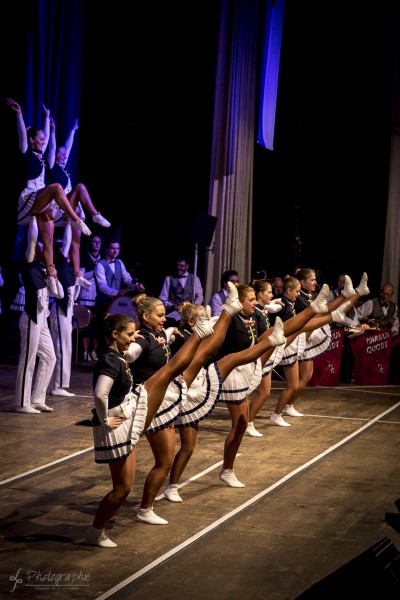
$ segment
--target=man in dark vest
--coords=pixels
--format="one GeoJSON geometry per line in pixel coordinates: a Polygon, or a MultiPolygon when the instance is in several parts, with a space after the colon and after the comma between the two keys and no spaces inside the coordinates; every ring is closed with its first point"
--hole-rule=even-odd
{"type": "Polygon", "coordinates": [[[399,312],[398,305],[391,299],[394,293],[394,284],[387,282],[382,286],[380,296],[366,301],[361,306],[357,308],[358,316],[360,321],[368,321],[370,325],[376,325],[381,329],[383,328],[392,330],[392,339],[398,335],[399,331],[399,312]]]}
{"type": "Polygon", "coordinates": [[[388,377],[389,383],[396,384],[400,384],[400,348],[399,327],[399,311],[398,304],[392,300],[394,292],[394,285],[387,281],[382,287],[379,297],[374,298],[365,302],[357,309],[360,321],[367,321],[370,326],[376,326],[381,329],[390,329],[392,333],[390,359],[388,377]]]}
{"type": "Polygon", "coordinates": [[[204,294],[202,285],[198,276],[188,272],[189,267],[189,263],[186,258],[182,257],[177,260],[176,267],[176,274],[168,276],[164,279],[159,297],[165,305],[167,318],[167,323],[174,325],[180,320],[180,314],[177,309],[183,301],[188,301],[197,304],[203,304],[204,300],[204,294]]]}

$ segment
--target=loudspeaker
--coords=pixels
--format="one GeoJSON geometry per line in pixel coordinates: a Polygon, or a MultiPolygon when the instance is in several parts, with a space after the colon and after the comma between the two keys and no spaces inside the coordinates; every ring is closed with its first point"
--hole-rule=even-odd
{"type": "Polygon", "coordinates": [[[355,590],[357,598],[370,598],[372,590],[377,590],[377,597],[387,600],[398,600],[400,596],[400,555],[394,545],[389,538],[384,538],[358,556],[312,586],[298,596],[295,600],[321,600],[321,598],[329,598],[343,596],[347,598],[351,589],[355,590]]]}
{"type": "Polygon", "coordinates": [[[212,216],[204,214],[197,212],[191,229],[189,235],[190,240],[194,243],[199,243],[203,244],[207,247],[210,246],[216,225],[217,221],[217,217],[212,216]]]}

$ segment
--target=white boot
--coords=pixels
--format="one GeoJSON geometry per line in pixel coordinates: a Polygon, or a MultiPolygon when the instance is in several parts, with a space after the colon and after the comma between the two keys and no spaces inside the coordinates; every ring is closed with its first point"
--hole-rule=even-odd
{"type": "Polygon", "coordinates": [[[332,322],[344,322],[345,315],[350,309],[350,301],[345,301],[347,302],[342,303],[338,308],[331,312],[332,322]]]}
{"type": "Polygon", "coordinates": [[[224,305],[223,304],[222,309],[230,315],[233,316],[241,311],[243,307],[239,300],[238,296],[238,292],[237,288],[232,282],[228,281],[227,283],[229,291],[227,298],[224,305]]]}
{"type": "Polygon", "coordinates": [[[210,321],[210,316],[211,310],[209,306],[207,305],[203,314],[198,320],[196,324],[193,328],[193,332],[197,334],[202,340],[210,335],[214,332],[214,331],[210,321]]]}
{"type": "Polygon", "coordinates": [[[111,226],[111,223],[106,219],[99,213],[97,215],[93,215],[92,218],[93,222],[103,227],[107,228],[111,226]]]}
{"type": "Polygon", "coordinates": [[[87,226],[84,221],[79,221],[77,222],[73,222],[74,227],[82,233],[87,236],[89,236],[91,235],[91,231],[87,226]]]}
{"type": "Polygon", "coordinates": [[[286,343],[286,338],[284,334],[284,325],[280,317],[277,315],[275,322],[272,334],[267,338],[272,346],[278,346],[282,345],[286,343]]]}
{"type": "Polygon", "coordinates": [[[355,292],[351,278],[347,275],[345,275],[345,284],[341,294],[347,298],[348,298],[356,293],[355,292]]]}
{"type": "Polygon", "coordinates": [[[329,293],[329,286],[324,283],[319,293],[315,299],[310,305],[313,309],[316,314],[324,314],[328,312],[327,304],[327,300],[329,293]]]}
{"type": "Polygon", "coordinates": [[[370,294],[370,291],[367,284],[368,282],[368,277],[366,273],[364,272],[361,279],[359,284],[355,290],[355,292],[361,296],[364,296],[370,294]]]}

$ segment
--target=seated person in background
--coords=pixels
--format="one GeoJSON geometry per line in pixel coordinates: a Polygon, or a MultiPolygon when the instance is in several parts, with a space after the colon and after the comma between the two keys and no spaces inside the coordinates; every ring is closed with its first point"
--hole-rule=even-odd
{"type": "Polygon", "coordinates": [[[182,257],[177,259],[176,266],[176,276],[169,275],[164,279],[160,293],[158,298],[164,303],[166,310],[167,322],[167,326],[172,326],[176,325],[176,321],[180,320],[181,316],[178,311],[179,307],[185,300],[195,304],[204,304],[204,294],[202,285],[198,276],[190,273],[188,271],[190,265],[187,259],[182,257]]]}
{"type": "Polygon", "coordinates": [[[329,302],[338,297],[339,297],[345,285],[345,274],[344,273],[340,274],[339,274],[337,282],[336,287],[332,287],[330,290],[328,298],[328,302],[329,302]]]}
{"type": "Polygon", "coordinates": [[[357,308],[358,317],[361,322],[367,321],[370,326],[376,326],[379,328],[384,328],[392,330],[392,341],[399,333],[399,312],[398,305],[393,301],[391,299],[394,293],[394,284],[387,282],[383,284],[379,297],[368,300],[357,308]]]}
{"type": "MultiPolygon", "coordinates": [[[[109,307],[112,300],[118,296],[124,296],[130,292],[143,292],[145,288],[143,284],[139,283],[134,283],[131,275],[127,270],[124,263],[118,258],[120,251],[120,243],[116,238],[111,238],[106,245],[106,256],[95,265],[94,272],[97,293],[95,299],[95,314],[98,322],[102,322],[105,314],[109,312],[109,307]]],[[[97,332],[97,336],[98,355],[107,349],[107,341],[100,328],[97,332]]]]}
{"type": "Polygon", "coordinates": [[[211,310],[211,315],[212,317],[221,315],[222,307],[226,300],[229,291],[228,282],[239,283],[238,271],[231,269],[227,270],[222,274],[220,282],[221,287],[219,291],[213,294],[208,304],[211,310]]]}
{"type": "Polygon", "coordinates": [[[275,278],[272,283],[272,289],[273,297],[274,299],[282,297],[283,293],[283,279],[280,277],[275,277],[275,278]]]}

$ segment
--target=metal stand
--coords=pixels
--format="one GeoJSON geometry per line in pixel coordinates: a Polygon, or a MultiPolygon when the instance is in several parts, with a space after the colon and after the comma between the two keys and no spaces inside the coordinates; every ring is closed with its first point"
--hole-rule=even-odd
{"type": "Polygon", "coordinates": [[[192,296],[192,303],[195,303],[195,281],[197,273],[198,259],[198,243],[195,243],[194,265],[193,270],[193,277],[192,296]]]}

